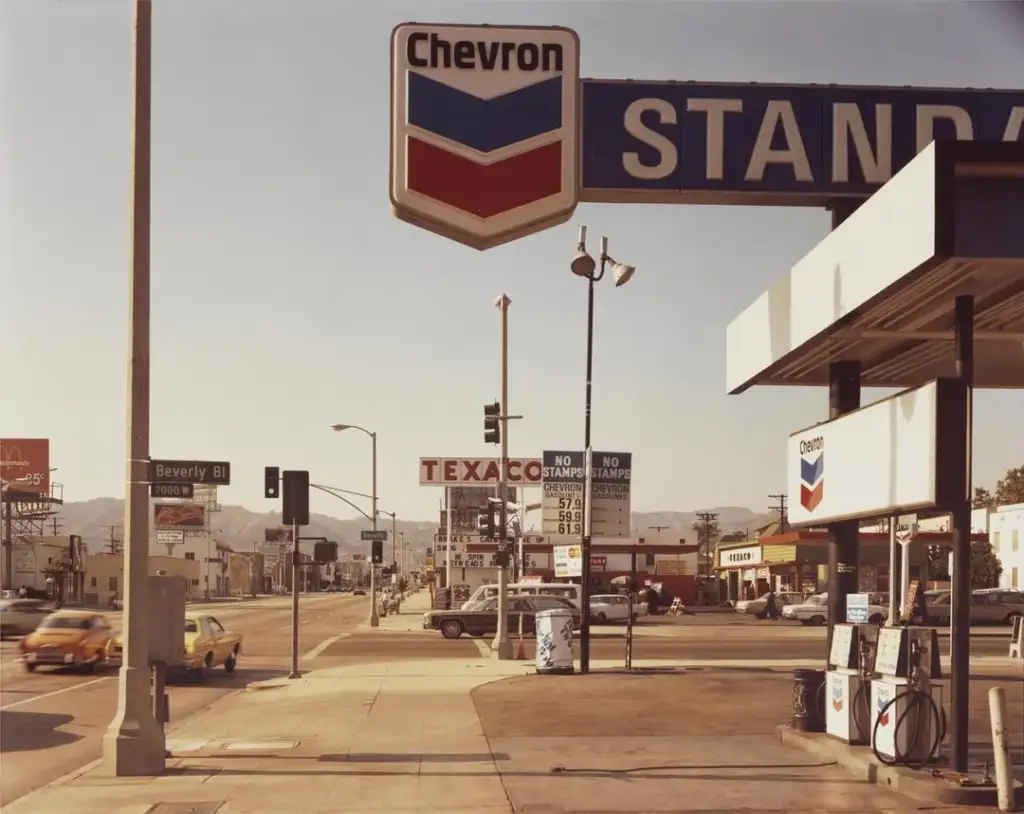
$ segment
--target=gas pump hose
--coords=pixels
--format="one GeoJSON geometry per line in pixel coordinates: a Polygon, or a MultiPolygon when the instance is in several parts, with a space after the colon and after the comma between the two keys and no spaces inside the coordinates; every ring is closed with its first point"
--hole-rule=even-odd
{"type": "Polygon", "coordinates": [[[917,770],[924,768],[926,764],[937,756],[940,745],[945,738],[947,722],[944,712],[935,702],[930,694],[916,688],[911,688],[897,694],[880,709],[875,721],[870,742],[873,753],[877,760],[884,765],[891,766],[898,765],[917,770]],[[909,752],[913,752],[922,733],[922,723],[926,720],[925,715],[931,715],[933,736],[931,746],[927,754],[923,759],[915,760],[901,752],[899,742],[899,733],[904,724],[910,725],[908,719],[912,711],[917,713],[913,719],[913,732],[909,742],[909,752]],[[880,754],[876,744],[878,730],[883,718],[898,702],[906,699],[906,707],[894,722],[893,741],[895,755],[891,757],[880,754]]]}

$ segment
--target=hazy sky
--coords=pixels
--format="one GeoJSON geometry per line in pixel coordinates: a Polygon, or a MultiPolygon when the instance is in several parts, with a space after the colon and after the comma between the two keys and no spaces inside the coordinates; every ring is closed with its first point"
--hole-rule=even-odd
{"type": "MultiPolygon", "coordinates": [[[[503,291],[510,295],[510,412],[524,414],[509,436],[514,457],[583,446],[586,285],[568,272],[578,223],[610,238],[611,253],[639,268],[629,287],[597,291],[594,379],[594,445],[599,449],[634,452],[634,510],[693,509],[716,505],[767,506],[769,493],[783,490],[787,434],[826,417],[825,389],[767,389],[724,395],[725,325],[827,232],[826,212],[801,209],[583,204],[571,223],[482,254],[395,220],[388,204],[389,33],[404,20],[568,25],[580,34],[584,77],[1017,87],[1024,77],[1024,17],[1012,3],[471,3],[299,0],[154,0],[152,456],[232,461],[233,482],[220,499],[263,511],[262,472],[266,464],[311,470],[313,480],[363,492],[370,489],[370,440],[357,433],[333,434],[331,422],[359,423],[379,433],[379,505],[411,519],[432,517],[439,493],[417,485],[419,456],[494,455],[482,439],[482,405],[499,393],[499,315],[491,300],[503,291]]],[[[131,35],[131,0],[2,0],[0,10],[0,434],[52,438],[52,460],[68,500],[123,494],[127,291],[131,35]]],[[[1024,456],[1024,392],[977,394],[976,482],[989,485],[1024,456]]],[[[314,509],[345,517],[355,513],[339,502],[317,494],[314,509]]]]}

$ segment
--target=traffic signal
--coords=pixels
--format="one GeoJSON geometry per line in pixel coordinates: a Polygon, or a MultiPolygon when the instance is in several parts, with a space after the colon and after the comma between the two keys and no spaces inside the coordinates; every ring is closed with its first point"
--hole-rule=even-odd
{"type": "Polygon", "coordinates": [[[498,530],[496,526],[494,510],[493,506],[488,505],[488,507],[479,510],[477,527],[480,534],[483,538],[495,539],[498,535],[498,530]]]}
{"type": "Polygon", "coordinates": [[[484,406],[484,420],[485,434],[484,432],[485,443],[494,444],[499,444],[501,440],[501,431],[500,422],[501,406],[499,402],[484,406]]]}
{"type": "Polygon", "coordinates": [[[371,562],[374,564],[381,564],[383,561],[383,540],[373,540],[371,543],[371,562]]]}
{"type": "Polygon", "coordinates": [[[381,575],[382,579],[387,579],[391,577],[392,572],[390,567],[386,566],[381,569],[381,575]]]}
{"type": "Polygon", "coordinates": [[[284,525],[297,525],[304,526],[309,524],[309,471],[284,471],[283,476],[282,513],[284,525]]]}
{"type": "Polygon", "coordinates": [[[278,467],[268,466],[265,469],[265,498],[276,499],[279,495],[279,488],[280,472],[278,467]]]}

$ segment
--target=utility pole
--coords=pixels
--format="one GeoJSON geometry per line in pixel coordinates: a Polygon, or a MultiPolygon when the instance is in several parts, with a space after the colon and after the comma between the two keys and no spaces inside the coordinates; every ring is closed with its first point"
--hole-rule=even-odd
{"type": "Polygon", "coordinates": [[[121,526],[112,525],[108,527],[109,529],[109,535],[107,545],[108,550],[111,555],[116,555],[121,553],[122,549],[121,526]]]}
{"type": "Polygon", "coordinates": [[[501,660],[511,660],[513,655],[508,625],[507,566],[508,539],[507,535],[508,473],[508,310],[511,300],[504,293],[495,302],[501,313],[501,404],[500,425],[501,429],[500,446],[501,454],[500,473],[500,517],[498,551],[499,555],[498,582],[498,629],[492,645],[493,656],[501,660]]]}
{"type": "MultiPolygon", "coordinates": [[[[703,522],[704,526],[703,530],[704,564],[705,573],[710,574],[710,542],[711,524],[715,522],[719,516],[718,513],[710,512],[696,512],[697,517],[703,522]]],[[[700,561],[698,564],[698,571],[700,571],[700,561]]]]}
{"type": "Polygon", "coordinates": [[[769,498],[777,502],[778,505],[770,507],[772,511],[777,512],[779,516],[780,533],[786,533],[788,523],[787,504],[787,494],[770,494],[769,498]]]}

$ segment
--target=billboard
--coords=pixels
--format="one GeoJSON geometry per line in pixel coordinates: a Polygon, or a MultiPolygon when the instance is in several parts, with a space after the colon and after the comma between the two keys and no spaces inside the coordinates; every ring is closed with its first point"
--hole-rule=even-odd
{"type": "Polygon", "coordinates": [[[264,541],[268,543],[290,543],[294,542],[293,533],[293,529],[289,528],[266,528],[264,531],[265,536],[264,541]]]}
{"type": "Polygon", "coordinates": [[[566,28],[444,25],[407,23],[393,29],[391,41],[391,146],[390,195],[395,216],[478,249],[489,248],[568,220],[575,208],[578,194],[577,121],[579,78],[579,43],[576,33],[566,28]]]}
{"type": "Polygon", "coordinates": [[[154,504],[153,508],[154,522],[155,527],[176,527],[203,528],[205,524],[205,506],[200,504],[181,503],[173,504],[154,504]]]}
{"type": "MultiPolygon", "coordinates": [[[[420,458],[419,470],[420,474],[420,485],[435,486],[483,485],[498,486],[501,480],[500,458],[420,458]]],[[[510,458],[508,462],[508,481],[509,485],[528,486],[542,486],[542,461],[538,458],[510,458]]]]}
{"type": "Polygon", "coordinates": [[[937,380],[918,388],[908,390],[845,415],[793,434],[789,439],[787,462],[787,490],[790,497],[788,516],[790,526],[818,526],[837,521],[885,516],[920,509],[942,508],[958,498],[957,490],[965,490],[963,473],[956,474],[956,451],[944,438],[943,427],[963,413],[964,399],[958,381],[937,380]]]}
{"type": "Polygon", "coordinates": [[[0,481],[12,491],[48,494],[50,487],[49,439],[29,438],[0,438],[0,481]]]}

